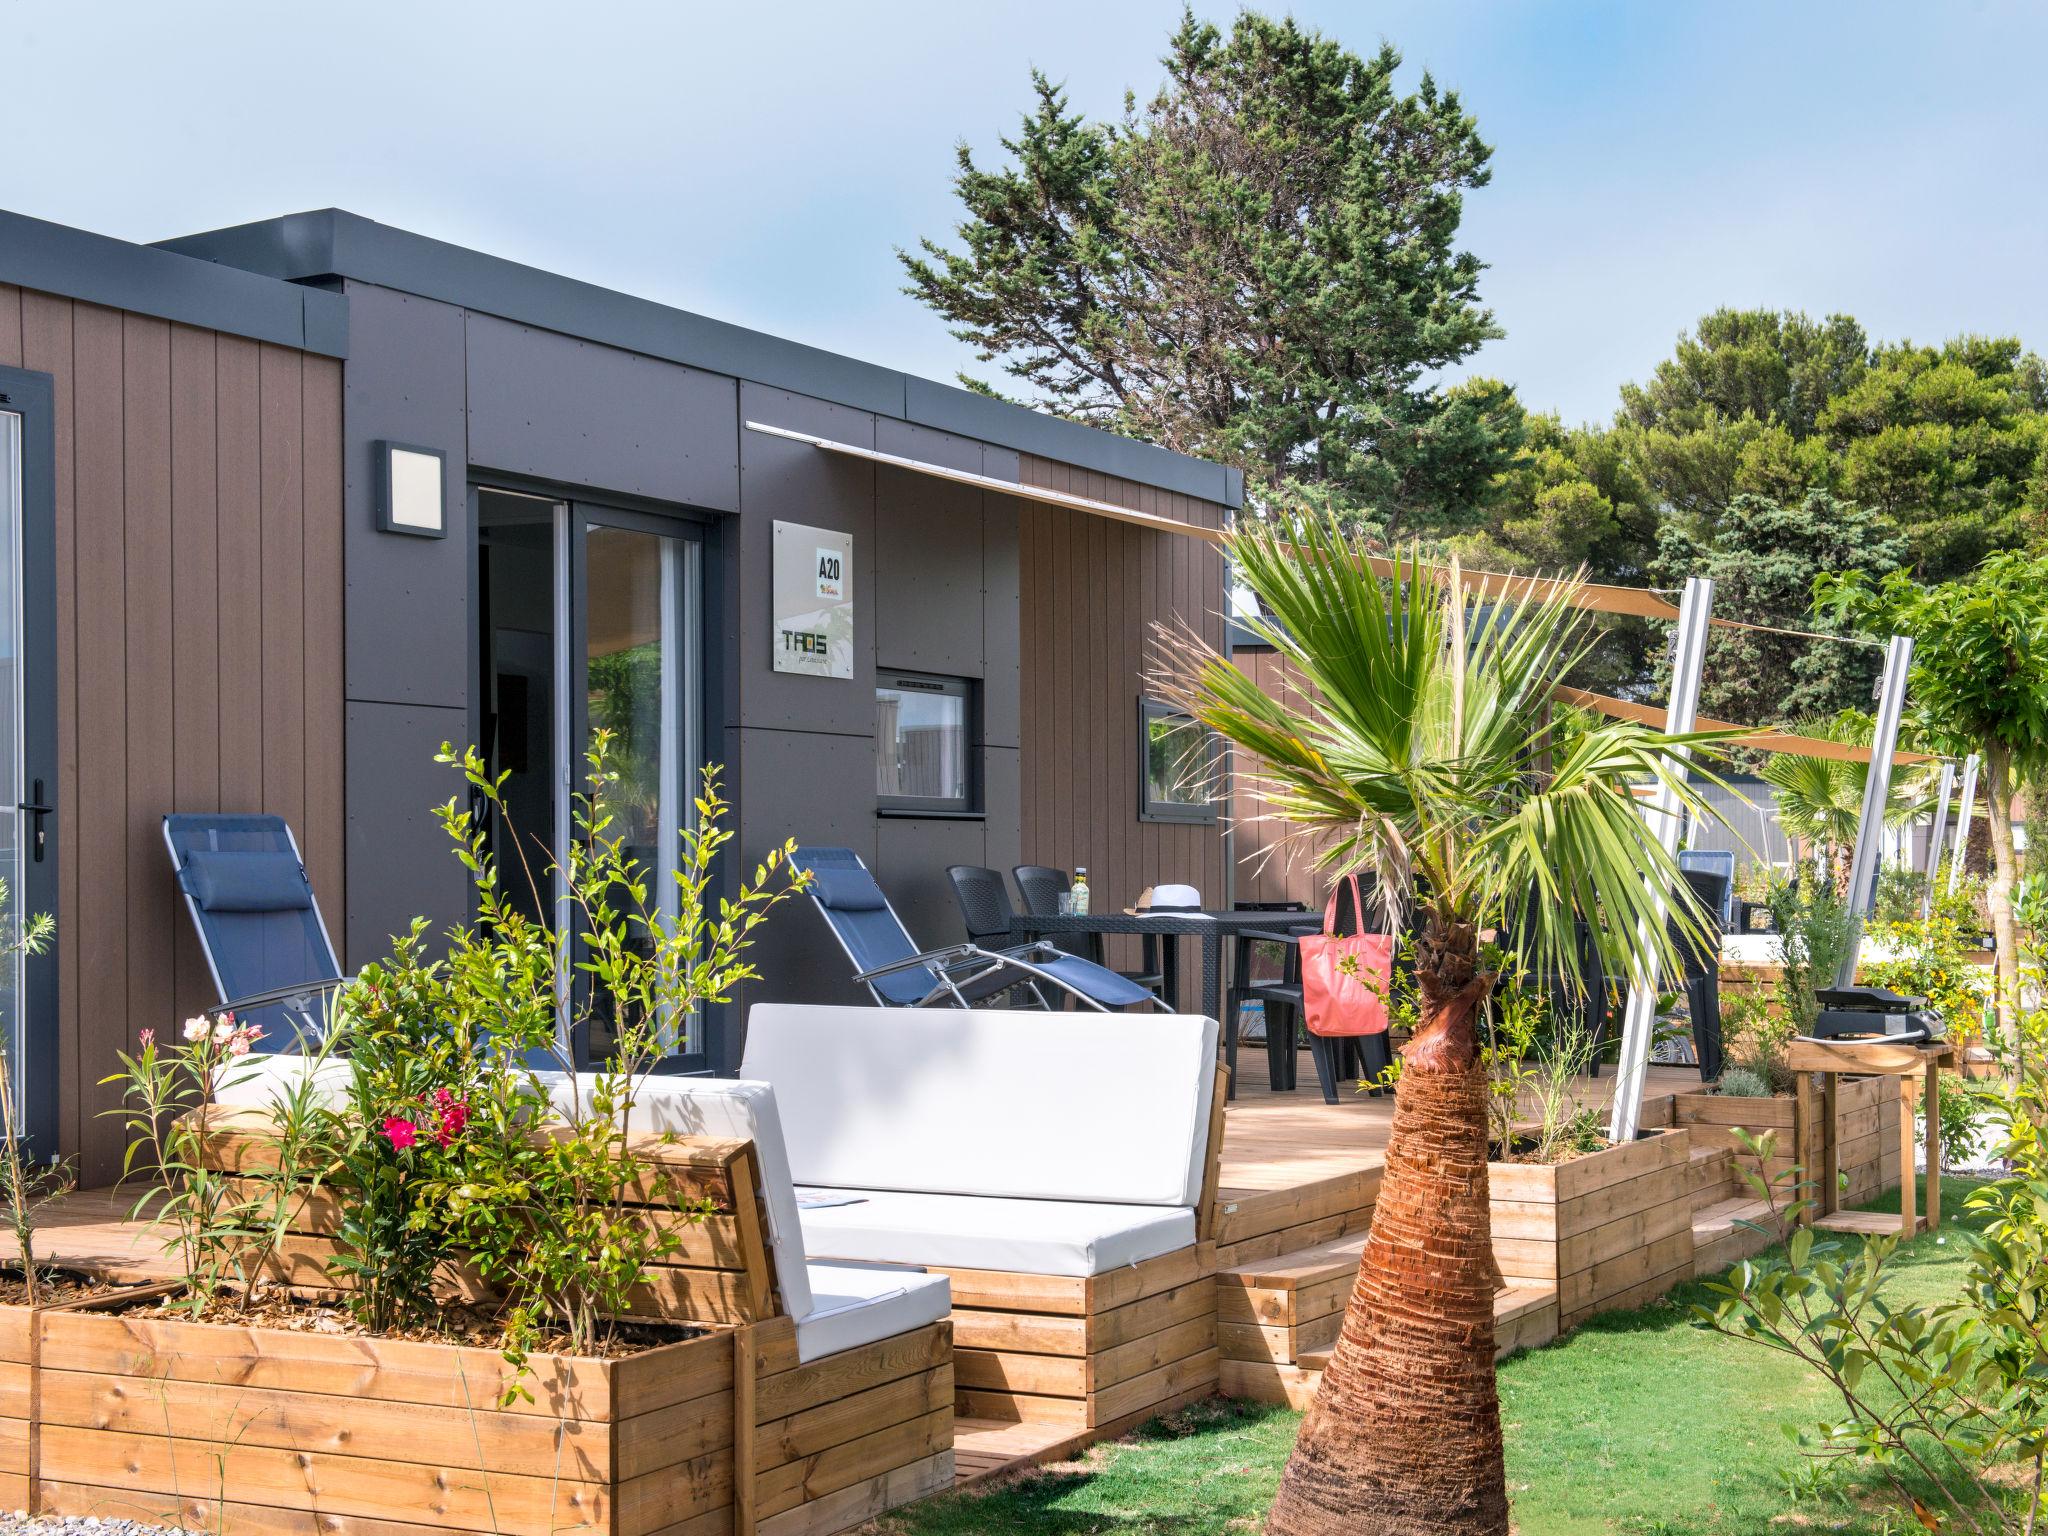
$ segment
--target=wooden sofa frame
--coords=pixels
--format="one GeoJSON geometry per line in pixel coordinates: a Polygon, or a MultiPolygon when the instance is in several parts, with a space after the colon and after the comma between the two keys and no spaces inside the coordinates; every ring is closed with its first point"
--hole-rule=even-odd
{"type": "Polygon", "coordinates": [[[1213,1081],[1206,1163],[1193,1246],[1103,1274],[1084,1277],[933,1267],[951,1278],[958,1415],[968,1419],[1058,1424],[1096,1433],[1113,1432],[1214,1392],[1218,1378],[1215,1226],[1229,1075],[1219,1064],[1213,1081]]]}

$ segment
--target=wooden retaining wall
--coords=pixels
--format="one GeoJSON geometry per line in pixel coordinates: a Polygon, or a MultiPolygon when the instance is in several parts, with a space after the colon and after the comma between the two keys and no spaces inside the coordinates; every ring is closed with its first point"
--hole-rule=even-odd
{"type": "Polygon", "coordinates": [[[1634,1143],[1556,1165],[1492,1163],[1489,1168],[1495,1254],[1505,1279],[1547,1282],[1556,1286],[1560,1332],[1597,1311],[1640,1306],[1693,1275],[1690,1133],[1682,1127],[1649,1135],[1634,1143]]]}
{"type": "MultiPolygon", "coordinates": [[[[1677,1123],[1690,1129],[1698,1146],[1730,1148],[1735,1155],[1729,1167],[1726,1198],[1747,1198],[1752,1190],[1739,1171],[1744,1164],[1757,1171],[1733,1133],[1738,1127],[1756,1135],[1768,1132],[1777,1135],[1775,1153],[1763,1170],[1773,1184],[1789,1169],[1797,1165],[1816,1178],[1820,1163],[1820,1126],[1799,1124],[1798,1100],[1794,1097],[1748,1098],[1706,1093],[1677,1094],[1673,1105],[1677,1123]]],[[[1901,1175],[1899,1144],[1900,1097],[1888,1078],[1840,1078],[1837,1100],[1839,1166],[1845,1182],[1841,1197],[1844,1207],[1869,1202],[1898,1185],[1901,1175]]]]}

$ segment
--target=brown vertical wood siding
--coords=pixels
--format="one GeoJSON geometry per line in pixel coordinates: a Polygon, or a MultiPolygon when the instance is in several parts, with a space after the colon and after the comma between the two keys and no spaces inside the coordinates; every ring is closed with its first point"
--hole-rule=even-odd
{"type": "Polygon", "coordinates": [[[102,1112],[118,1106],[119,1090],[98,1085],[143,1026],[165,1031],[215,993],[177,894],[159,824],[166,811],[269,811],[292,823],[329,924],[342,913],[341,364],[336,360],[0,284],[0,363],[53,375],[56,402],[58,942],[60,999],[62,1141],[87,1185],[108,1183],[120,1170],[122,1129],[102,1112]]]}
{"type": "MultiPolygon", "coordinates": [[[[1223,642],[1223,564],[1219,548],[1208,541],[1161,532],[1076,511],[1020,502],[1021,818],[1023,861],[1066,869],[1086,866],[1097,908],[1128,906],[1145,887],[1163,882],[1193,883],[1214,904],[1226,899],[1223,825],[1144,822],[1139,819],[1137,711],[1152,624],[1187,622],[1217,646],[1223,642]]],[[[1215,504],[1025,455],[1019,462],[1022,482],[1213,527],[1222,526],[1224,509],[1215,504]]],[[[1136,940],[1116,940],[1109,958],[1119,967],[1137,964],[1136,940]]],[[[1184,945],[1184,1002],[1193,1005],[1197,955],[1184,945]]]]}
{"type": "MultiPolygon", "coordinates": [[[[1233,777],[1232,817],[1237,896],[1240,900],[1266,902],[1297,901],[1319,909],[1328,897],[1328,879],[1314,866],[1314,843],[1305,842],[1292,827],[1268,819],[1252,777],[1241,772],[1233,777]]],[[[1295,669],[1274,650],[1258,648],[1237,650],[1233,658],[1238,666],[1269,698],[1294,699],[1295,669]]]]}

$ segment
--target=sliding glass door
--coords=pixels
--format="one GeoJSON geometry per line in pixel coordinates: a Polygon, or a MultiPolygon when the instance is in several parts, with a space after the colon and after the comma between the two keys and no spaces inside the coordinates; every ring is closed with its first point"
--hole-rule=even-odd
{"type": "MultiPolygon", "coordinates": [[[[0,878],[6,893],[0,908],[0,1040],[10,1092],[4,1129],[23,1140],[25,1157],[39,1159],[55,1156],[58,1149],[57,965],[54,943],[32,956],[18,948],[24,929],[35,917],[57,911],[57,844],[55,839],[54,402],[47,376],[0,367],[0,878]]],[[[59,933],[55,943],[76,943],[75,937],[59,933]]]]}
{"type": "MultiPolygon", "coordinates": [[[[574,835],[578,797],[587,791],[588,753],[602,735],[615,782],[609,791],[610,831],[644,872],[649,920],[659,928],[678,920],[677,872],[683,831],[692,824],[697,776],[703,762],[703,592],[701,528],[687,520],[495,490],[477,492],[480,728],[492,770],[508,774],[505,813],[491,829],[494,849],[517,884],[510,849],[526,854],[523,868],[553,868],[574,835]]],[[[701,1017],[656,1019],[671,1070],[697,1070],[709,1059],[701,1017]]],[[[575,1045],[580,1062],[607,1060],[623,1023],[605,1007],[584,1007],[567,1012],[588,1023],[575,1045]]],[[[559,904],[559,881],[536,879],[526,900],[559,904]]]]}

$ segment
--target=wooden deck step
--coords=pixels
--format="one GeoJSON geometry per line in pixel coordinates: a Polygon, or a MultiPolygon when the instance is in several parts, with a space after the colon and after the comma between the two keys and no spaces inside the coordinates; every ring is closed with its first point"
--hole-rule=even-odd
{"type": "Polygon", "coordinates": [[[1770,1226],[1770,1205],[1763,1200],[1738,1196],[1723,1199],[1694,1212],[1693,1226],[1696,1276],[1712,1275],[1771,1246],[1774,1239],[1767,1230],[1770,1226]]]}
{"type": "Polygon", "coordinates": [[[1744,1188],[1734,1162],[1732,1149],[1724,1145],[1702,1145],[1696,1140],[1690,1150],[1690,1186],[1696,1214],[1705,1207],[1738,1195],[1744,1188]]]}

